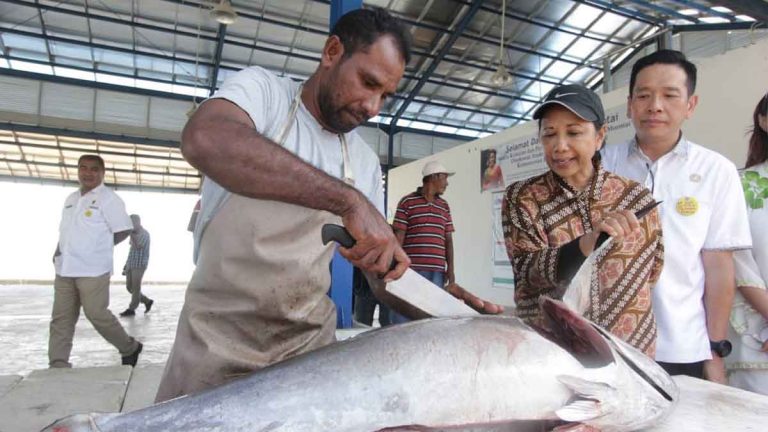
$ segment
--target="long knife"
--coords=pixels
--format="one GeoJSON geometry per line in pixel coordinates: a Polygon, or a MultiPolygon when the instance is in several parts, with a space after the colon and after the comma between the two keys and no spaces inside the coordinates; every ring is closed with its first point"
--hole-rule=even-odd
{"type": "MultiPolygon", "coordinates": [[[[479,313],[443,289],[437,286],[413,270],[408,268],[400,279],[386,283],[380,278],[368,272],[364,272],[372,289],[379,299],[403,314],[412,318],[463,316],[479,315],[479,313]]],[[[355,245],[356,241],[343,226],[332,224],[327,224],[322,227],[321,234],[323,243],[326,244],[331,241],[335,241],[345,248],[351,248],[355,245]]],[[[397,263],[393,261],[391,268],[397,263]]]]}

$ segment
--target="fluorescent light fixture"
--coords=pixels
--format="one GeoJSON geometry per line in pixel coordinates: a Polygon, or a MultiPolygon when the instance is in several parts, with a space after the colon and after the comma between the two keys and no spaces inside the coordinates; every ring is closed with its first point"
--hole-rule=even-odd
{"type": "Polygon", "coordinates": [[[756,21],[756,19],[750,16],[746,15],[736,15],[736,19],[740,21],[756,21]]]}
{"type": "Polygon", "coordinates": [[[221,0],[217,5],[213,7],[210,13],[215,20],[221,24],[228,25],[234,23],[237,19],[238,15],[232,6],[229,0],[221,0]]]}
{"type": "Polygon", "coordinates": [[[679,12],[677,13],[684,15],[691,16],[700,14],[698,13],[700,12],[696,9],[682,9],[677,11],[679,12]]]}
{"type": "Polygon", "coordinates": [[[700,20],[701,21],[708,24],[725,23],[729,23],[730,21],[724,18],[720,17],[701,17],[700,20]]]}
{"type": "Polygon", "coordinates": [[[716,6],[711,8],[713,10],[722,13],[726,13],[726,14],[734,12],[732,10],[726,7],[720,6],[716,6]]]}

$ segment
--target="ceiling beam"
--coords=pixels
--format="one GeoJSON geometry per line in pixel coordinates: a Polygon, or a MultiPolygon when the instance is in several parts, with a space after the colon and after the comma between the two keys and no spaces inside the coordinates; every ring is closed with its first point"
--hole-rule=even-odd
{"type": "Polygon", "coordinates": [[[428,78],[434,72],[438,65],[450,50],[455,42],[477,13],[482,3],[482,0],[474,0],[456,26],[456,27],[425,71],[421,75],[419,80],[408,95],[406,99],[400,106],[393,117],[392,125],[396,126],[397,122],[409,105],[420,91],[422,87],[426,84],[428,78]]]}
{"type": "Polygon", "coordinates": [[[163,140],[137,136],[118,134],[112,134],[100,132],[93,132],[76,130],[64,128],[57,128],[20,124],[8,122],[0,122],[0,130],[24,133],[29,133],[55,135],[65,137],[110,141],[133,144],[155,146],[170,148],[179,148],[181,144],[177,141],[171,140],[163,140]]]}
{"type": "MultiPolygon", "coordinates": [[[[188,194],[199,194],[199,189],[170,187],[164,186],[149,186],[129,185],[117,184],[109,182],[105,182],[106,185],[114,190],[148,192],[170,192],[188,194]]],[[[71,180],[57,179],[37,177],[0,175],[0,181],[14,183],[36,184],[68,186],[76,186],[80,184],[77,180],[71,180]]]]}

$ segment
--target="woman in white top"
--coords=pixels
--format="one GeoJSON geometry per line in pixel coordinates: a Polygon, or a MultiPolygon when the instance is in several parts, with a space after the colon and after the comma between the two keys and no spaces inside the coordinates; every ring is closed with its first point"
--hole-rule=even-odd
{"type": "Polygon", "coordinates": [[[734,253],[735,269],[738,291],[735,298],[731,317],[730,338],[733,342],[734,351],[732,356],[726,360],[729,373],[729,383],[736,387],[768,395],[768,292],[766,287],[768,283],[768,93],[761,98],[754,112],[754,128],[752,132],[746,166],[741,175],[748,209],[753,245],[752,250],[741,250],[734,253]]]}

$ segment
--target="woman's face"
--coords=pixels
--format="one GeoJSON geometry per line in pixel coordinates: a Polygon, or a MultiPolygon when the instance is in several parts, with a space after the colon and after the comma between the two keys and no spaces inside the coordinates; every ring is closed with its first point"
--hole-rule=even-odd
{"type": "Polygon", "coordinates": [[[566,108],[555,104],[545,112],[541,122],[540,137],[544,152],[546,162],[549,168],[576,189],[581,190],[588,184],[594,172],[592,157],[600,148],[604,139],[606,128],[604,127],[597,131],[593,123],[582,119],[566,108]]]}
{"type": "Polygon", "coordinates": [[[494,152],[489,152],[487,158],[487,164],[486,162],[487,167],[493,167],[496,163],[496,153],[494,152]]]}

